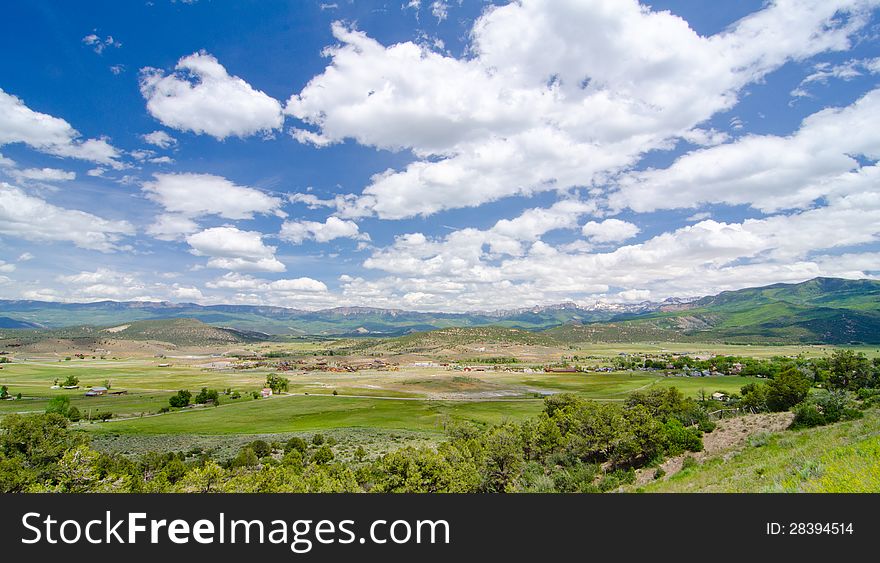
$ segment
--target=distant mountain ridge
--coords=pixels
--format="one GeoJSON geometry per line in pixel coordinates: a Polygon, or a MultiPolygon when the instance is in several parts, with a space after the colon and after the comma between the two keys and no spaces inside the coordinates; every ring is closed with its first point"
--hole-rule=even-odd
{"type": "Polygon", "coordinates": [[[571,341],[709,340],[733,342],[792,342],[837,344],[880,344],[880,281],[816,278],[799,284],[781,284],[724,292],[685,303],[673,309],[666,308],[629,318],[618,317],[607,323],[571,324],[549,330],[556,338],[571,341]]]}
{"type": "Polygon", "coordinates": [[[692,298],[671,298],[660,302],[616,303],[597,302],[586,305],[569,302],[504,310],[461,313],[420,312],[370,307],[339,307],[314,311],[272,306],[236,305],[201,305],[190,303],[105,301],[89,303],[65,303],[19,300],[0,300],[0,329],[15,330],[80,326],[105,327],[138,321],[169,319],[194,319],[215,327],[238,331],[242,334],[356,336],[395,336],[441,329],[496,326],[533,331],[542,331],[564,340],[588,340],[603,339],[607,341],[709,338],[717,340],[744,341],[757,338],[774,341],[845,343],[850,342],[880,343],[880,281],[816,278],[799,284],[780,284],[722,292],[716,295],[692,298]]]}
{"type": "MultiPolygon", "coordinates": [[[[529,330],[540,330],[569,322],[606,320],[627,309],[614,306],[605,309],[598,307],[586,308],[571,304],[543,306],[505,311],[457,313],[424,312],[368,307],[339,307],[313,311],[271,306],[231,305],[201,305],[190,303],[150,302],[133,301],[129,302],[103,301],[87,303],[68,303],[19,300],[0,300],[0,313],[13,321],[30,324],[11,328],[61,328],[80,325],[103,326],[141,320],[180,318],[193,318],[212,325],[277,334],[297,334],[336,335],[356,334],[395,335],[452,327],[484,326],[496,324],[529,330]]],[[[643,304],[638,310],[646,310],[643,304]]]]}

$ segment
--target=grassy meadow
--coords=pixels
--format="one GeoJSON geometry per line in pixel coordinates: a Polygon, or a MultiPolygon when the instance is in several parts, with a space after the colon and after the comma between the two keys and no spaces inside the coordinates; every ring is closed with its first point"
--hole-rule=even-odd
{"type": "Polygon", "coordinates": [[[117,432],[230,434],[289,431],[349,427],[394,428],[404,430],[438,431],[444,418],[470,419],[479,422],[496,422],[503,416],[515,419],[538,412],[543,395],[567,391],[598,400],[623,400],[630,392],[657,386],[676,386],[689,396],[718,391],[734,392],[752,379],[741,377],[682,378],[642,372],[582,373],[457,372],[442,368],[406,368],[391,372],[367,371],[352,373],[313,372],[284,374],[290,379],[289,395],[253,400],[250,393],[261,388],[269,369],[222,370],[202,368],[196,363],[158,367],[171,361],[152,358],[127,358],[116,360],[73,359],[69,361],[35,360],[5,364],[0,373],[0,384],[7,385],[11,394],[22,393],[22,400],[0,402],[0,416],[9,413],[43,412],[52,398],[66,395],[87,419],[106,411],[121,419],[100,425],[117,432]],[[221,407],[190,408],[153,417],[179,388],[196,392],[203,387],[221,390],[230,388],[242,395],[237,400],[221,394],[221,407]],[[127,394],[85,398],[87,388],[110,381],[111,391],[126,390],[127,394]],[[50,389],[56,379],[61,384],[70,374],[80,378],[80,390],[50,389]]]}

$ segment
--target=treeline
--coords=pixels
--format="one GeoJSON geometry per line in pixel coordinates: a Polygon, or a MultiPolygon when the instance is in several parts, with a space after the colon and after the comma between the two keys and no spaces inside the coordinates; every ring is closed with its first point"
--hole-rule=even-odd
{"type": "Polygon", "coordinates": [[[773,378],[778,374],[791,368],[796,368],[807,375],[814,384],[829,383],[840,374],[838,367],[841,362],[846,362],[854,369],[868,378],[880,371],[880,357],[871,361],[862,353],[856,353],[851,350],[837,350],[832,355],[814,358],[779,356],[767,358],[755,358],[742,356],[722,355],[701,359],[686,355],[655,356],[651,355],[630,355],[613,357],[611,362],[616,370],[629,370],[648,369],[681,371],[685,370],[708,371],[725,374],[773,378]]]}
{"type": "Polygon", "coordinates": [[[336,460],[331,445],[317,434],[310,442],[295,437],[283,444],[257,441],[243,448],[231,460],[219,461],[204,453],[194,456],[181,453],[146,453],[136,460],[90,449],[86,433],[69,428],[67,419],[59,414],[7,415],[0,423],[0,489],[4,492],[37,491],[68,492],[437,492],[598,492],[613,489],[634,479],[634,469],[659,463],[664,457],[702,449],[701,433],[714,427],[697,401],[683,396],[676,388],[633,394],[623,403],[601,403],[567,395],[548,396],[541,414],[520,423],[509,422],[485,427],[459,423],[447,425],[448,438],[435,449],[407,447],[369,460],[361,447],[351,461],[336,460]]]}
{"type": "Polygon", "coordinates": [[[518,358],[506,356],[501,356],[497,357],[482,357],[467,358],[456,361],[460,365],[496,365],[515,364],[519,362],[518,358]]]}

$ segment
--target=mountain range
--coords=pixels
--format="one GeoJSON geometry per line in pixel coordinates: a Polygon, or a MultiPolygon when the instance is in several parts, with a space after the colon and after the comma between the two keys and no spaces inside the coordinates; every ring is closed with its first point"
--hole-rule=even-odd
{"type": "Polygon", "coordinates": [[[233,329],[233,333],[253,338],[260,335],[395,336],[439,329],[496,326],[546,332],[547,336],[562,341],[584,341],[705,340],[739,342],[808,342],[837,344],[852,343],[880,343],[880,281],[818,278],[797,284],[781,284],[724,292],[711,296],[629,304],[596,302],[587,306],[571,302],[501,311],[460,313],[437,313],[363,307],[343,307],[314,311],[268,306],[232,305],[201,305],[190,303],[105,301],[89,303],[65,303],[17,300],[0,300],[0,331],[54,329],[79,326],[107,327],[140,321],[168,319],[193,319],[215,327],[233,329]]]}

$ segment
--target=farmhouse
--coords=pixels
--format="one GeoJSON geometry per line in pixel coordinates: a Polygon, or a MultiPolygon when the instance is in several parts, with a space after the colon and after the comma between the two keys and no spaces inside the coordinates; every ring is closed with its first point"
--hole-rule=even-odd
{"type": "Polygon", "coordinates": [[[103,386],[95,386],[85,393],[85,396],[89,397],[100,396],[106,395],[108,391],[108,388],[103,386]]]}
{"type": "Polygon", "coordinates": [[[263,388],[261,391],[261,395],[264,399],[273,395],[273,393],[272,389],[267,387],[268,388],[263,388]]]}

